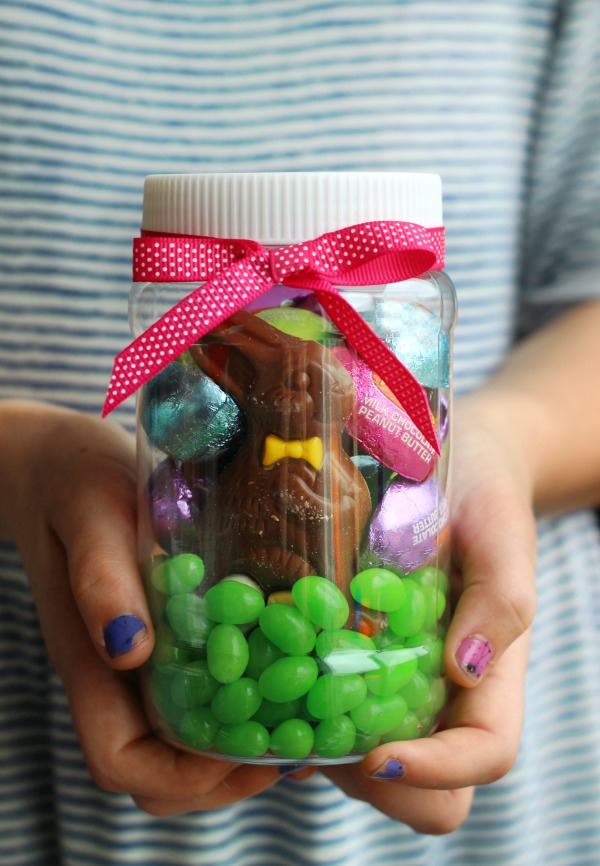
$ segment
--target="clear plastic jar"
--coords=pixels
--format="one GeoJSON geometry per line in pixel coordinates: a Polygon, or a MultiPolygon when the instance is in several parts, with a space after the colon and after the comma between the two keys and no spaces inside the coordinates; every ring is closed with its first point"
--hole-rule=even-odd
{"type": "MultiPolygon", "coordinates": [[[[143,689],[148,712],[159,734],[183,748],[237,761],[320,764],[355,761],[380,743],[426,736],[436,728],[446,703],[443,645],[448,619],[449,536],[447,498],[451,405],[451,342],[455,313],[455,291],[444,271],[432,271],[402,282],[356,288],[340,287],[340,291],[424,387],[442,451],[439,457],[383,382],[360,359],[310,291],[277,285],[211,332],[142,387],[138,401],[140,558],[157,644],[144,672],[143,689]]],[[[324,232],[368,220],[402,220],[430,227],[441,225],[441,191],[437,176],[391,173],[212,175],[148,178],[145,189],[144,229],[218,237],[247,237],[272,247],[300,242],[324,232]]],[[[191,290],[189,283],[135,283],[129,308],[134,335],[139,335],[191,290]]]]}

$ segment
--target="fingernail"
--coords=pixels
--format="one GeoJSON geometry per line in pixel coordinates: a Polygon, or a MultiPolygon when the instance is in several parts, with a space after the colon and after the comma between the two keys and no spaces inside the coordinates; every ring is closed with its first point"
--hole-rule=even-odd
{"type": "Polygon", "coordinates": [[[279,765],[279,771],[280,775],[284,776],[302,769],[302,765],[279,765]]]}
{"type": "Polygon", "coordinates": [[[492,645],[487,641],[479,637],[471,636],[462,641],[456,652],[456,657],[459,664],[468,674],[477,679],[481,678],[491,660],[493,653],[492,645]]]}
{"type": "Polygon", "coordinates": [[[388,760],[375,771],[375,773],[371,774],[371,778],[375,779],[384,780],[396,779],[402,777],[405,771],[402,763],[397,759],[393,758],[388,760]]]}
{"type": "Polygon", "coordinates": [[[128,652],[141,643],[147,636],[147,630],[144,622],[134,615],[122,615],[110,621],[103,632],[106,649],[111,658],[121,655],[128,652]]]}

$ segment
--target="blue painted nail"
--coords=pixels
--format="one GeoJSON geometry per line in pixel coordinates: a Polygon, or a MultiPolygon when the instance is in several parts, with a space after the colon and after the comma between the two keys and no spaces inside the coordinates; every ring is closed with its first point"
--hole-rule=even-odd
{"type": "Polygon", "coordinates": [[[145,624],[137,617],[133,615],[122,615],[110,621],[104,630],[104,640],[107,651],[112,659],[120,655],[128,652],[143,641],[147,635],[147,630],[145,624]]]}
{"type": "Polygon", "coordinates": [[[302,765],[279,765],[279,772],[281,776],[286,775],[297,771],[302,769],[302,765]]]}
{"type": "Polygon", "coordinates": [[[374,779],[386,780],[399,778],[404,775],[404,768],[401,762],[396,759],[388,759],[371,777],[374,779]]]}

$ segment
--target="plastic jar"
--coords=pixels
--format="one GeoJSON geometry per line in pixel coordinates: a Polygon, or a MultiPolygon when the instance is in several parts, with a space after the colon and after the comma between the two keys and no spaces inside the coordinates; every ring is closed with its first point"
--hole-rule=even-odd
{"type": "MultiPolygon", "coordinates": [[[[242,762],[316,764],[356,761],[379,743],[426,736],[436,728],[447,698],[442,649],[448,618],[449,535],[447,497],[451,404],[451,335],[455,317],[455,291],[443,270],[384,285],[339,287],[343,296],[424,387],[441,449],[439,457],[380,378],[359,358],[311,291],[277,284],[188,349],[140,389],[138,403],[140,558],[157,644],[143,674],[143,698],[157,732],[180,747],[242,762]]],[[[271,249],[308,240],[340,228],[376,220],[406,221],[430,228],[442,226],[440,178],[426,174],[329,172],[325,173],[221,174],[149,177],[145,183],[143,229],[151,232],[254,240],[271,249]]],[[[195,287],[186,282],[133,284],[130,311],[133,333],[139,335],[195,287]]]]}

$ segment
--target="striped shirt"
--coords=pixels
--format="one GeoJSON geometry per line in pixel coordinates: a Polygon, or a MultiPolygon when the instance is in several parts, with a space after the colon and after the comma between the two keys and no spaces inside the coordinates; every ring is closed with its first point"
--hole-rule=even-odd
{"type": "MultiPolygon", "coordinates": [[[[565,305],[600,292],[600,55],[600,5],[597,0],[399,0],[366,4],[357,0],[238,0],[117,3],[113,0],[0,0],[0,396],[31,396],[99,414],[114,354],[129,341],[126,307],[130,272],[130,240],[139,230],[142,180],[146,174],[196,171],[389,169],[440,173],[444,184],[449,272],[457,287],[460,313],[455,342],[456,390],[463,393],[486,381],[517,337],[565,305]]],[[[527,684],[527,713],[521,751],[515,768],[500,782],[479,789],[467,824],[449,837],[427,838],[349,798],[318,774],[302,784],[287,780],[249,801],[212,813],[157,820],[138,810],[129,797],[100,791],[89,778],[71,725],[66,698],[45,654],[33,603],[15,549],[7,542],[0,545],[0,861],[3,866],[198,866],[429,866],[599,866],[600,857],[600,691],[597,686],[600,612],[600,542],[596,521],[587,512],[539,522],[539,606],[527,684]]],[[[114,414],[126,428],[133,429],[131,401],[114,414]]]]}

